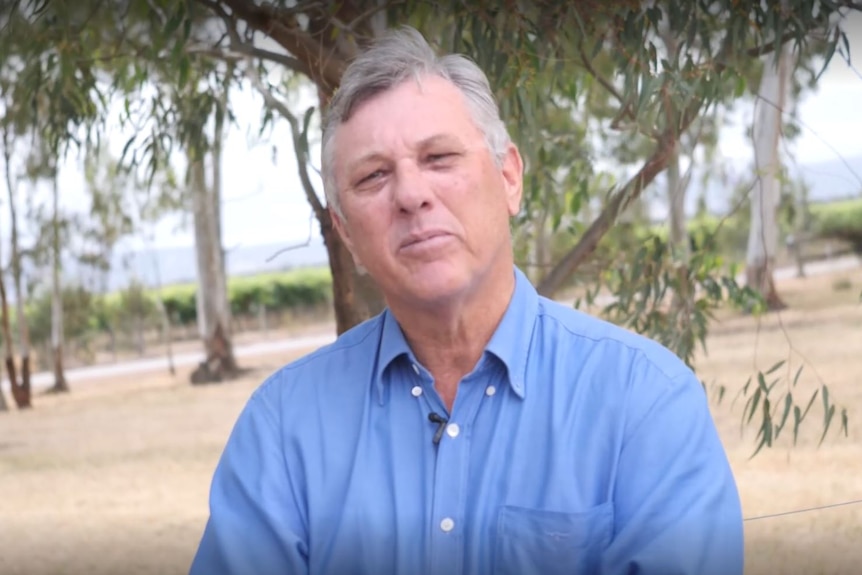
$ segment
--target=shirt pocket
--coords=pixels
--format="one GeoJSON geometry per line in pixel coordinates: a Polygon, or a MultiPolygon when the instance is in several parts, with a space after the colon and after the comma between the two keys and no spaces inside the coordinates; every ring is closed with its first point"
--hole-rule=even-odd
{"type": "Polygon", "coordinates": [[[495,550],[495,575],[519,575],[594,574],[599,570],[602,551],[610,543],[613,526],[613,507],[611,501],[600,505],[577,512],[561,512],[510,506],[501,507],[498,520],[495,550]]]}

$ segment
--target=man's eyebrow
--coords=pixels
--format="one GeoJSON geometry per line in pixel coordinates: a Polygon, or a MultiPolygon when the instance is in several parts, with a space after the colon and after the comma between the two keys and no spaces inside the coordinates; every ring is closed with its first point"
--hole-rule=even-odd
{"type": "MultiPolygon", "coordinates": [[[[458,143],[458,139],[448,134],[441,133],[432,135],[423,139],[416,143],[415,148],[421,150],[438,143],[449,143],[453,144],[458,143]]],[[[350,162],[347,166],[348,172],[352,172],[360,167],[365,163],[382,160],[386,160],[386,155],[378,151],[369,152],[350,162]]]]}
{"type": "Polygon", "coordinates": [[[377,152],[369,152],[351,161],[347,166],[349,171],[353,170],[365,163],[376,160],[384,159],[385,157],[383,153],[377,152]]]}
{"type": "Polygon", "coordinates": [[[457,139],[452,136],[448,134],[436,134],[419,141],[417,148],[426,148],[431,145],[439,143],[456,143],[457,139]]]}

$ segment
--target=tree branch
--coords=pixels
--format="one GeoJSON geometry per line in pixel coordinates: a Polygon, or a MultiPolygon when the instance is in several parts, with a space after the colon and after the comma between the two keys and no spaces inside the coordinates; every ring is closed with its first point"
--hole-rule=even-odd
{"type": "Polygon", "coordinates": [[[559,290],[566,279],[594,252],[602,238],[613,225],[616,219],[666,167],[675,143],[672,138],[665,138],[635,176],[628,181],[620,190],[614,193],[607,205],[589,227],[576,245],[561,259],[538,285],[537,290],[542,295],[550,297],[559,290]]]}
{"type": "Polygon", "coordinates": [[[624,111],[631,117],[629,106],[620,92],[605,78],[599,74],[593,66],[581,42],[578,47],[578,51],[583,64],[588,73],[597,81],[624,107],[624,111]]]}
{"type": "MultiPolygon", "coordinates": [[[[342,75],[347,65],[346,59],[341,55],[334,44],[323,37],[316,39],[301,29],[296,15],[302,12],[308,12],[319,3],[301,4],[289,9],[282,9],[269,5],[257,5],[251,0],[220,0],[219,8],[225,5],[231,9],[230,17],[242,19],[248,26],[269,36],[300,61],[305,63],[308,77],[323,91],[328,94],[332,94],[339,84],[342,75]]],[[[194,0],[211,8],[212,0],[194,0]]]]}
{"type": "Polygon", "coordinates": [[[592,64],[585,50],[582,41],[578,46],[578,50],[581,61],[584,67],[591,76],[609,93],[619,102],[621,109],[614,120],[611,125],[615,129],[622,129],[618,122],[619,118],[626,118],[633,122],[637,130],[652,139],[657,140],[661,138],[661,133],[657,131],[641,126],[635,114],[631,108],[631,103],[626,101],[624,97],[611,82],[600,74],[598,72],[592,64]]]}
{"type": "Polygon", "coordinates": [[[308,171],[308,151],[302,135],[302,130],[298,119],[285,104],[273,95],[270,89],[265,86],[259,75],[247,60],[248,65],[244,69],[245,75],[264,99],[266,106],[276,111],[289,121],[291,129],[294,151],[296,155],[298,168],[301,181],[306,197],[316,216],[321,223],[326,216],[326,209],[321,202],[310,179],[308,171]]]}
{"type": "Polygon", "coordinates": [[[272,62],[283,66],[295,72],[308,76],[309,74],[308,70],[301,61],[288,55],[275,52],[255,47],[242,41],[238,46],[236,42],[232,42],[229,49],[220,49],[208,46],[192,46],[187,49],[187,53],[203,55],[225,61],[238,61],[253,57],[272,62]]]}

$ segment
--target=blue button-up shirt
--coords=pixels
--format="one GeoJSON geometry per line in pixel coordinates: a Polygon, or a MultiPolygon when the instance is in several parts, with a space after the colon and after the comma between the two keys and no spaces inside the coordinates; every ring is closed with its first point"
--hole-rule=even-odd
{"type": "Polygon", "coordinates": [[[191,570],[192,575],[302,574],[327,575],[647,574],[736,575],[743,572],[743,531],[740,501],[732,473],[709,412],[706,395],[694,374],[671,352],[652,341],[539,296],[516,267],[516,288],[508,309],[475,369],[461,380],[451,414],[434,390],[432,377],[412,353],[395,318],[387,311],[341,335],[335,342],[279,370],[254,392],[236,423],[217,468],[211,488],[211,514],[191,570]],[[431,412],[449,420],[437,444],[433,440],[439,424],[428,419],[431,412]]]}

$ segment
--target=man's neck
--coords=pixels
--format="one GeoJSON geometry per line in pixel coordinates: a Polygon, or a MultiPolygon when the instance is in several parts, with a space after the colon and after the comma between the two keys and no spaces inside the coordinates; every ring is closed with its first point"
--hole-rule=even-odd
{"type": "Polygon", "coordinates": [[[459,381],[475,368],[488,342],[495,332],[511,301],[515,286],[515,280],[511,265],[506,272],[494,271],[481,288],[459,300],[431,308],[418,308],[414,306],[389,306],[403,331],[410,346],[417,358],[431,373],[435,382],[435,387],[451,412],[459,381]]]}

